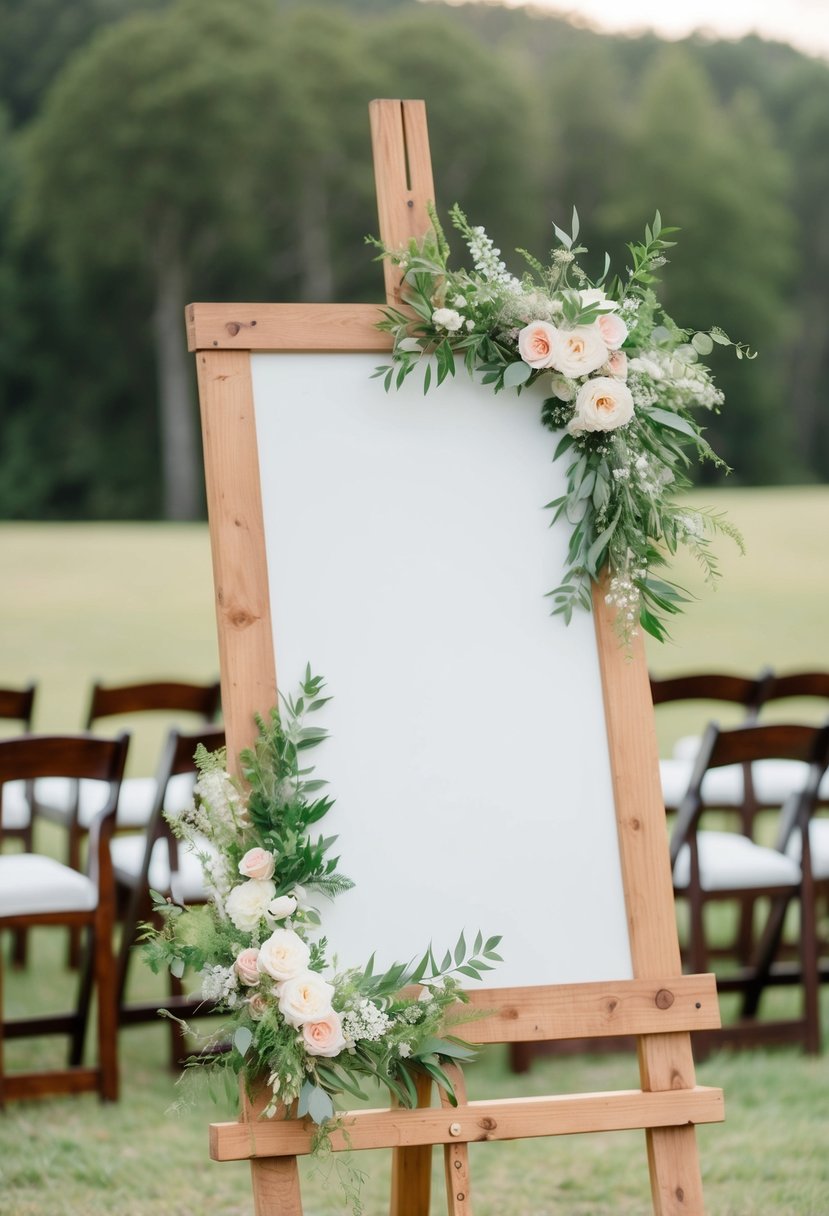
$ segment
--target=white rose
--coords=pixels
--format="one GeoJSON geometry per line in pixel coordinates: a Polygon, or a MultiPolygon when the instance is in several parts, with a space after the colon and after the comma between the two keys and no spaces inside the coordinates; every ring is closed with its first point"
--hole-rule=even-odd
{"type": "Polygon", "coordinates": [[[550,379],[550,389],[553,395],[560,400],[566,402],[572,401],[576,394],[576,386],[569,380],[565,377],[558,374],[553,374],[550,379]]]}
{"type": "Polygon", "coordinates": [[[266,973],[278,981],[289,980],[306,971],[310,957],[310,949],[300,936],[292,930],[281,928],[274,931],[272,935],[261,944],[259,952],[258,963],[259,970],[266,973]]]}
{"type": "Polygon", "coordinates": [[[272,919],[275,921],[283,920],[293,914],[297,907],[297,900],[290,896],[284,895],[271,901],[266,910],[268,918],[272,919]]]}
{"type": "Polygon", "coordinates": [[[568,431],[574,435],[584,431],[611,431],[629,422],[634,413],[634,402],[629,389],[623,381],[606,377],[596,377],[583,384],[577,395],[574,416],[568,424],[568,431]]]}
{"type": "Polygon", "coordinates": [[[285,1019],[290,1025],[298,1027],[307,1022],[316,1022],[328,1017],[332,1011],[331,1002],[335,991],[333,985],[327,982],[316,972],[304,971],[294,977],[286,980],[279,988],[279,1009],[285,1019]]]}
{"type": "Polygon", "coordinates": [[[274,881],[251,879],[232,889],[226,897],[225,908],[228,916],[236,928],[242,932],[254,933],[265,913],[268,905],[274,898],[276,889],[274,881]]]}
{"type": "Polygon", "coordinates": [[[457,311],[451,309],[441,308],[434,311],[432,315],[432,322],[437,326],[446,329],[448,333],[456,332],[460,329],[463,323],[463,319],[457,311]]]}
{"type": "Polygon", "coordinates": [[[580,290],[579,295],[582,308],[586,308],[595,305],[599,305],[604,309],[610,311],[614,311],[619,308],[619,304],[615,301],[609,299],[604,291],[598,288],[590,289],[580,290]]]}
{"type": "Polygon", "coordinates": [[[552,343],[550,363],[547,364],[571,379],[586,376],[593,372],[606,363],[608,354],[607,347],[598,330],[593,327],[577,327],[570,330],[557,330],[552,343]]]}

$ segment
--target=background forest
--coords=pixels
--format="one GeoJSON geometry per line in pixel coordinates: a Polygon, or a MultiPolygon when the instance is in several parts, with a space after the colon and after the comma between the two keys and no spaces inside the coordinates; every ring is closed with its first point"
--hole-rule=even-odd
{"type": "Polygon", "coordinates": [[[552,16],[487,4],[446,5],[412,0],[71,0],[0,0],[0,517],[8,519],[192,519],[204,515],[192,358],[185,348],[183,309],[188,300],[380,301],[383,275],[363,237],[377,228],[366,103],[375,96],[426,98],[439,210],[457,201],[508,252],[518,244],[545,258],[555,221],[567,225],[574,204],[597,270],[607,249],[618,266],[655,211],[682,229],[662,295],[672,316],[690,328],[716,325],[761,352],[755,363],[738,363],[726,352],[715,369],[727,403],[708,435],[734,470],[732,485],[829,481],[829,63],[753,37],[737,42],[614,37],[577,29],[552,16]]]}

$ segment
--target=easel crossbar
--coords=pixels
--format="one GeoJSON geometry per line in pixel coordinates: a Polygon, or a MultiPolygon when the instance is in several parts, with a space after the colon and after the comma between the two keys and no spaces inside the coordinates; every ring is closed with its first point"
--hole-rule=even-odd
{"type": "MultiPolygon", "coordinates": [[[[724,1119],[723,1093],[721,1089],[697,1086],[692,1089],[649,1092],[635,1090],[530,1098],[475,1101],[455,1108],[401,1109],[374,1109],[344,1113],[340,1118],[341,1129],[331,1131],[331,1149],[336,1151],[491,1141],[604,1131],[659,1128],[719,1122],[724,1119]]],[[[278,1119],[214,1124],[210,1127],[210,1156],[216,1161],[309,1155],[315,1127],[310,1120],[278,1119]]]]}

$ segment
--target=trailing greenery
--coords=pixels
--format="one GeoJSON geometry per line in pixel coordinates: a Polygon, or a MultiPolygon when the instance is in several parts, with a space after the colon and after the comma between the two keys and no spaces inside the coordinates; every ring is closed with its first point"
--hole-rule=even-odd
{"type": "Polygon", "coordinates": [[[576,606],[591,608],[591,588],[609,566],[606,600],[617,608],[616,626],[626,642],[637,632],[637,624],[661,641],[667,637],[666,618],[679,612],[687,596],[660,572],[682,545],[698,559],[708,582],[720,574],[709,540],[719,531],[743,546],[739,531],[716,512],[691,510],[681,496],[691,486],[687,471],[694,456],[722,464],[706,440],[694,409],[717,412],[723,399],[702,359],[717,346],[733,346],[739,359],[755,357],[744,344],[733,343],[718,326],[699,332],[680,328],[663,310],[653,289],[676,229],[663,227],[659,211],[640,242],[628,244],[630,263],[625,274],[612,274],[608,254],[599,277],[592,281],[577,260],[588,252],[579,242],[579,220],[574,209],[571,233],[553,225],[558,242],[546,264],[520,249],[529,268],[520,280],[510,273],[483,227],[472,227],[457,204],[449,214],[472,256],[474,270],[453,268],[447,238],[433,210],[431,232],[400,250],[371,241],[402,273],[401,293],[408,311],[387,307],[379,327],[393,336],[392,363],[375,370],[387,389],[400,388],[416,369],[423,370],[423,392],[455,375],[456,357],[461,357],[469,374],[496,392],[538,384],[548,395],[540,409],[543,426],[561,435],[553,458],[567,458],[566,492],[546,505],[570,527],[566,572],[560,585],[551,592],[554,608],[568,623],[576,606]]]}

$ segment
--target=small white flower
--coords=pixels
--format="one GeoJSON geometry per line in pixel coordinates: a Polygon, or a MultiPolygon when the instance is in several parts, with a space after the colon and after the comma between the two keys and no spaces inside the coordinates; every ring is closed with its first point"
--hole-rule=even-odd
{"type": "Polygon", "coordinates": [[[432,315],[432,321],[437,327],[445,329],[449,333],[454,333],[461,329],[463,323],[463,319],[459,313],[453,309],[439,308],[434,311],[432,315]]]}

